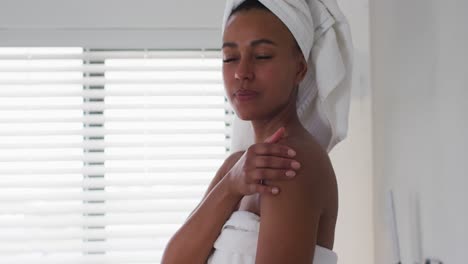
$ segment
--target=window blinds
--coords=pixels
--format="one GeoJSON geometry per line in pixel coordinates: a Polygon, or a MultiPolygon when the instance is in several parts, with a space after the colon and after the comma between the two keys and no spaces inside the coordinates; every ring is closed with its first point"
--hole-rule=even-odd
{"type": "Polygon", "coordinates": [[[220,69],[219,51],[98,50],[75,48],[0,48],[0,263],[68,263],[159,263],[166,243],[199,202],[210,181],[228,153],[232,112],[225,98],[220,69]]]}

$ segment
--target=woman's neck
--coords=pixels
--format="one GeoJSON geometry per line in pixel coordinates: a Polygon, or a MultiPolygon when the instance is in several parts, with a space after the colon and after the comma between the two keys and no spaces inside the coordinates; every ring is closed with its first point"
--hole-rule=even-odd
{"type": "Polygon", "coordinates": [[[284,137],[288,137],[296,135],[300,135],[304,133],[305,129],[300,122],[296,110],[295,106],[293,107],[288,107],[272,118],[267,120],[251,120],[252,124],[255,134],[255,143],[260,143],[264,142],[267,138],[275,133],[279,128],[284,127],[285,129],[285,133],[284,137]]]}

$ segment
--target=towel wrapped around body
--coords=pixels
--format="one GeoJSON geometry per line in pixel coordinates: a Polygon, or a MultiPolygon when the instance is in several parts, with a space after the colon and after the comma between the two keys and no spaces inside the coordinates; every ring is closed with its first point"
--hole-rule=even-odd
{"type": "MultiPolygon", "coordinates": [[[[214,245],[215,250],[209,258],[206,264],[254,264],[256,255],[257,244],[259,232],[260,221],[260,217],[253,213],[246,211],[235,211],[224,225],[219,236],[214,245]]],[[[330,250],[316,245],[314,259],[311,264],[337,264],[337,254],[330,250]]]]}

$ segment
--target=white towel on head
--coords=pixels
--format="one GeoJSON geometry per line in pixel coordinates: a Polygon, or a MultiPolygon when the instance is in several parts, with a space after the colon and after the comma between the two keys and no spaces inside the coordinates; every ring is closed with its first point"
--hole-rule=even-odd
{"type": "MultiPolygon", "coordinates": [[[[335,0],[258,0],[283,22],[289,29],[298,43],[304,56],[308,62],[309,70],[300,85],[297,101],[297,110],[299,118],[304,127],[309,131],[325,150],[330,151],[334,146],[345,138],[347,134],[351,84],[353,47],[348,22],[340,10],[335,0]]],[[[235,116],[233,126],[231,152],[244,150],[254,143],[254,132],[250,121],[244,121],[235,116]]],[[[231,11],[246,0],[228,0],[226,6],[222,28],[223,32],[231,11]]]]}

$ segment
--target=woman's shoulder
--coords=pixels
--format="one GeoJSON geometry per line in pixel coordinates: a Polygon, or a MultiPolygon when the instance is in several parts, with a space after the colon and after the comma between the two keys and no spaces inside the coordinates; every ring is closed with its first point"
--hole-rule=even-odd
{"type": "Polygon", "coordinates": [[[240,151],[232,153],[225,159],[225,160],[221,167],[221,170],[225,173],[227,173],[239,160],[245,152],[246,151],[240,151]]]}
{"type": "Polygon", "coordinates": [[[328,154],[314,138],[309,134],[305,134],[307,135],[293,136],[284,138],[280,140],[279,144],[284,144],[294,149],[297,153],[297,158],[302,159],[298,161],[303,161],[309,164],[313,164],[317,165],[316,169],[325,169],[319,167],[331,167],[331,162],[328,154]]]}
{"type": "Polygon", "coordinates": [[[272,232],[274,237],[279,226],[295,226],[287,231],[294,236],[291,240],[298,240],[297,234],[301,232],[306,234],[301,241],[306,241],[312,237],[320,245],[324,245],[331,248],[332,241],[337,212],[337,188],[334,175],[328,155],[316,142],[308,137],[291,137],[282,138],[278,143],[286,145],[294,149],[297,155],[293,158],[301,163],[301,167],[298,171],[295,178],[290,181],[279,181],[274,183],[279,187],[280,191],[279,195],[274,196],[270,195],[261,196],[261,213],[263,229],[267,233],[272,232]]]}
{"type": "Polygon", "coordinates": [[[300,171],[298,175],[302,178],[296,179],[302,183],[296,187],[299,188],[303,188],[309,191],[314,190],[315,193],[319,192],[324,194],[335,196],[337,195],[337,185],[336,178],[332,164],[328,154],[312,136],[306,135],[307,136],[289,137],[283,139],[278,143],[284,144],[294,149],[297,153],[295,159],[301,163],[300,171]]]}

